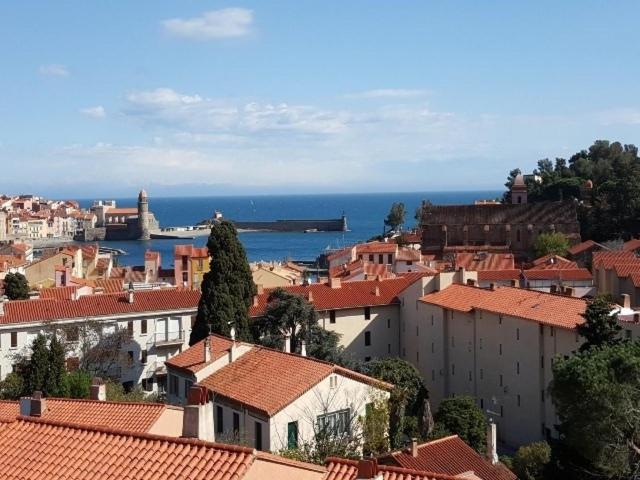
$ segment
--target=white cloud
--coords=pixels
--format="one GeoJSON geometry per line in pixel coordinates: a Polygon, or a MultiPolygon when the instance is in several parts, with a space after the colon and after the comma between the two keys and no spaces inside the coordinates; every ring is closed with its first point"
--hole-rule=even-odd
{"type": "Polygon", "coordinates": [[[85,108],[80,110],[80,113],[89,117],[95,118],[97,119],[101,119],[106,117],[106,112],[103,106],[99,105],[98,106],[85,108]]]}
{"type": "Polygon", "coordinates": [[[49,64],[47,65],[41,65],[39,68],[39,73],[45,76],[68,77],[70,73],[66,66],[59,64],[49,64]]]}
{"type": "Polygon", "coordinates": [[[419,89],[375,89],[361,92],[348,94],[344,95],[345,98],[364,99],[370,99],[379,98],[392,99],[413,98],[425,96],[429,94],[429,90],[419,89]]]}
{"type": "Polygon", "coordinates": [[[165,31],[174,36],[191,39],[204,40],[240,37],[248,35],[251,31],[251,27],[253,23],[253,13],[251,10],[242,8],[226,8],[224,9],[205,12],[201,16],[192,18],[175,18],[166,20],[162,22],[165,31]]]}

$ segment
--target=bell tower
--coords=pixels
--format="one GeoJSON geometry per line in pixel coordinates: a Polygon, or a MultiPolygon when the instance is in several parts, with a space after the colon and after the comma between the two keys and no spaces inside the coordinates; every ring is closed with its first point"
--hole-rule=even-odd
{"type": "Polygon", "coordinates": [[[138,217],[139,239],[142,240],[150,240],[150,223],[148,203],[148,197],[147,193],[144,189],[139,192],[138,201],[138,217]]]}

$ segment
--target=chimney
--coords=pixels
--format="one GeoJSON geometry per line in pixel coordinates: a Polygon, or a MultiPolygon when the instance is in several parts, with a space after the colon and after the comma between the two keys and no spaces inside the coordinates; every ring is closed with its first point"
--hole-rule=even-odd
{"type": "Polygon", "coordinates": [[[358,460],[357,473],[357,480],[374,480],[378,473],[378,467],[376,458],[369,458],[365,459],[358,460]]]}
{"type": "Polygon", "coordinates": [[[417,438],[412,438],[410,442],[410,452],[412,456],[412,457],[417,458],[418,456],[418,443],[417,438]]]}
{"type": "Polygon", "coordinates": [[[257,286],[256,284],[257,290],[257,295],[262,295],[264,292],[264,288],[262,284],[258,284],[257,286]]]}
{"type": "Polygon", "coordinates": [[[487,433],[486,442],[487,440],[486,448],[486,452],[487,460],[489,461],[494,465],[498,463],[497,446],[497,431],[496,424],[492,421],[490,421],[487,427],[487,433]]]}
{"type": "Polygon", "coordinates": [[[106,386],[103,381],[101,377],[94,377],[91,384],[90,389],[90,396],[91,400],[100,401],[106,401],[106,386]]]}
{"type": "Polygon", "coordinates": [[[554,284],[550,286],[550,293],[557,293],[557,285],[554,284]]]}
{"type": "Polygon", "coordinates": [[[380,289],[378,285],[376,285],[374,290],[374,294],[376,297],[380,296],[380,289]]]}
{"type": "Polygon", "coordinates": [[[496,289],[496,284],[492,282],[490,285],[490,290],[495,291],[496,289]]]}
{"type": "Polygon", "coordinates": [[[518,288],[519,284],[518,285],[518,280],[514,279],[511,279],[511,287],[516,288],[518,288]]]}
{"type": "Polygon", "coordinates": [[[307,298],[309,303],[312,303],[313,301],[313,293],[310,289],[308,292],[307,298]]]}
{"type": "Polygon", "coordinates": [[[564,291],[565,295],[568,296],[572,297],[574,292],[574,291],[573,287],[566,287],[564,291]]]}
{"type": "Polygon", "coordinates": [[[285,335],[284,345],[283,350],[285,353],[290,353],[291,351],[291,334],[287,332],[285,335]]]}
{"type": "Polygon", "coordinates": [[[193,438],[206,441],[215,441],[214,430],[215,432],[213,409],[213,403],[208,401],[208,393],[206,388],[195,383],[189,390],[187,400],[188,405],[184,406],[182,436],[184,438],[193,438]]]}
{"type": "Polygon", "coordinates": [[[0,316],[3,316],[4,314],[6,298],[4,295],[0,295],[0,316]]]}
{"type": "Polygon", "coordinates": [[[31,397],[21,397],[19,406],[20,408],[20,416],[28,416],[41,417],[46,410],[46,399],[42,395],[42,391],[35,391],[31,397]]]}
{"type": "Polygon", "coordinates": [[[210,342],[210,338],[208,336],[204,341],[204,363],[209,363],[211,360],[210,342]]]}
{"type": "Polygon", "coordinates": [[[466,284],[469,286],[476,286],[476,280],[471,278],[470,278],[466,280],[466,284]]]}
{"type": "Polygon", "coordinates": [[[329,284],[330,288],[335,289],[341,288],[341,282],[340,278],[330,278],[329,280],[329,284]]]}
{"type": "Polygon", "coordinates": [[[231,327],[230,333],[230,337],[232,341],[232,344],[229,349],[229,363],[231,363],[235,360],[237,347],[235,339],[236,335],[235,327],[231,327]]]}
{"type": "Polygon", "coordinates": [[[259,302],[258,295],[254,295],[253,298],[253,304],[252,302],[253,307],[258,307],[259,302]]]}
{"type": "Polygon", "coordinates": [[[301,346],[301,353],[300,351],[301,356],[305,357],[307,356],[306,347],[306,342],[303,340],[302,339],[301,346]]]}
{"type": "Polygon", "coordinates": [[[134,302],[134,292],[133,283],[131,282],[129,283],[128,292],[128,303],[133,304],[134,302]]]}
{"type": "Polygon", "coordinates": [[[629,309],[631,304],[630,303],[630,295],[628,294],[622,294],[621,297],[621,304],[625,309],[629,309]]]}

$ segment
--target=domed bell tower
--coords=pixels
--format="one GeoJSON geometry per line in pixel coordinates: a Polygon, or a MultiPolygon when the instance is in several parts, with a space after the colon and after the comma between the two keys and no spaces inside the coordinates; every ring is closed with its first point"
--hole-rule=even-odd
{"type": "Polygon", "coordinates": [[[150,223],[148,203],[148,197],[147,193],[144,189],[140,191],[138,198],[138,217],[139,239],[142,240],[150,240],[150,223]]]}

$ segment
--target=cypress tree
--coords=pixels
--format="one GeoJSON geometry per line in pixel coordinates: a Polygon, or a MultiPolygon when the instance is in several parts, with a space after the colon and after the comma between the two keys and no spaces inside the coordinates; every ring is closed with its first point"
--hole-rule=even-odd
{"type": "Polygon", "coordinates": [[[204,276],[201,288],[202,292],[196,320],[192,329],[190,340],[191,345],[206,337],[210,332],[228,336],[231,326],[235,326],[237,338],[244,340],[251,340],[248,311],[256,291],[244,249],[237,236],[237,232],[234,225],[227,220],[213,225],[207,245],[211,257],[210,270],[204,276]]]}
{"type": "Polygon", "coordinates": [[[46,396],[66,397],[68,393],[66,378],[65,352],[62,343],[58,340],[57,336],[53,335],[50,342],[49,349],[49,372],[46,378],[45,387],[46,396]]]}
{"type": "Polygon", "coordinates": [[[32,343],[32,352],[25,381],[26,392],[30,395],[35,391],[44,391],[48,374],[49,352],[47,346],[47,341],[45,336],[39,333],[32,343]]]}

